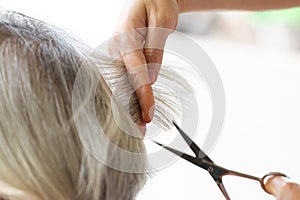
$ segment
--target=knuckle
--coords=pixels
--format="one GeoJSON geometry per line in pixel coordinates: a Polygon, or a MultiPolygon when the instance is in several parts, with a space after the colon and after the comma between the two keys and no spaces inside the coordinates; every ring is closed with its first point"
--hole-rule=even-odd
{"type": "Polygon", "coordinates": [[[128,69],[145,64],[146,62],[143,54],[141,50],[137,50],[135,51],[122,56],[124,62],[127,69],[128,69]]]}
{"type": "Polygon", "coordinates": [[[176,24],[177,20],[178,17],[176,13],[172,11],[161,11],[157,13],[157,16],[158,24],[161,26],[169,28],[174,28],[172,27],[176,24]]]}
{"type": "Polygon", "coordinates": [[[144,51],[144,53],[150,56],[162,56],[160,55],[164,52],[163,51],[162,49],[150,48],[145,48],[144,51]]]}
{"type": "Polygon", "coordinates": [[[150,61],[155,61],[159,60],[160,61],[162,59],[163,55],[163,50],[161,49],[147,48],[145,49],[144,50],[144,54],[147,59],[148,63],[150,61]]]}

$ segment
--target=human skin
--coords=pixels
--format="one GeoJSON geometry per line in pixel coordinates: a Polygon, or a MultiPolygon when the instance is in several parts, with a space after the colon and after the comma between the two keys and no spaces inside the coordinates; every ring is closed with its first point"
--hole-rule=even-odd
{"type": "MultiPolygon", "coordinates": [[[[288,0],[284,1],[280,0],[247,0],[249,1],[241,0],[167,0],[128,0],[125,5],[118,22],[115,34],[117,34],[143,27],[156,28],[164,28],[170,30],[170,32],[176,28],[179,14],[194,11],[217,10],[262,10],[286,8],[300,6],[300,0],[288,0]]],[[[162,35],[158,32],[152,31],[147,34],[143,33],[139,35],[136,41],[140,42],[140,45],[144,47],[122,56],[124,62],[127,70],[136,73],[136,77],[139,77],[145,81],[139,81],[142,86],[136,88],[136,93],[139,99],[140,106],[142,111],[143,126],[147,123],[151,121],[154,110],[154,100],[151,85],[156,81],[160,68],[163,56],[163,48],[168,35],[162,35]],[[159,48],[146,48],[154,43],[159,43],[159,48]],[[149,79],[145,78],[147,74],[149,75],[149,79]],[[144,70],[140,70],[142,65],[144,70]],[[139,68],[139,70],[134,70],[135,68],[139,68]]],[[[122,46],[122,40],[118,46],[122,46]]]]}
{"type": "Polygon", "coordinates": [[[178,4],[180,8],[180,13],[195,11],[210,10],[218,9],[227,10],[225,9],[232,10],[250,10],[256,11],[274,9],[280,9],[300,6],[300,1],[298,0],[288,0],[284,1],[280,0],[263,0],[265,1],[257,0],[247,0],[249,1],[241,0],[213,0],[209,1],[203,0],[178,0],[178,4]]]}
{"type": "Polygon", "coordinates": [[[274,176],[269,179],[268,180],[266,184],[266,190],[274,196],[278,200],[299,200],[300,198],[300,185],[294,182],[293,182],[286,178],[279,176],[274,176]]]}

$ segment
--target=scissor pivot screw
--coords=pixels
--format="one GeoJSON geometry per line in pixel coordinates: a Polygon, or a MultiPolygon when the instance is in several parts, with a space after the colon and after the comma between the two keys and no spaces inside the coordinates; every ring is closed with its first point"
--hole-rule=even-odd
{"type": "Polygon", "coordinates": [[[208,172],[213,172],[214,170],[212,166],[211,166],[208,168],[208,172]]]}

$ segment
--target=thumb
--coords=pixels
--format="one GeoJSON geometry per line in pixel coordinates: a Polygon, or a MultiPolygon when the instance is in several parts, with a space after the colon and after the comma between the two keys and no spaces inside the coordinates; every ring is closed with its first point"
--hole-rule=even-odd
{"type": "Polygon", "coordinates": [[[266,186],[266,190],[275,196],[277,200],[299,200],[300,198],[300,185],[294,182],[292,182],[288,179],[281,176],[273,176],[267,181],[266,186]]]}
{"type": "Polygon", "coordinates": [[[271,177],[267,180],[267,181],[265,185],[266,190],[271,194],[277,198],[279,197],[281,192],[287,181],[288,180],[284,177],[280,176],[273,176],[271,177]]]}

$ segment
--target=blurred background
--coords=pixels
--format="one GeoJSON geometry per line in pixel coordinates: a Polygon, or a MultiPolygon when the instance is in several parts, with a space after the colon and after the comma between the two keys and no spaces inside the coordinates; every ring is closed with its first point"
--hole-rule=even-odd
{"type": "Polygon", "coordinates": [[[238,41],[242,43],[249,43],[269,46],[283,49],[300,50],[299,32],[300,30],[300,8],[294,8],[276,11],[254,12],[218,12],[194,13],[184,14],[180,16],[178,30],[183,32],[205,36],[216,37],[228,40],[238,41]]]}
{"type": "MultiPolygon", "coordinates": [[[[300,43],[300,7],[277,11],[255,12],[236,11],[232,12],[208,12],[185,14],[180,16],[178,30],[194,40],[204,49],[216,65],[224,84],[226,96],[226,118],[221,138],[209,155],[215,162],[226,167],[258,176],[262,176],[271,171],[279,171],[287,174],[296,181],[300,182],[300,160],[299,156],[300,150],[300,43]]],[[[55,25],[78,37],[93,47],[97,46],[110,37],[125,1],[115,0],[106,1],[94,0],[76,1],[65,0],[40,1],[34,0],[1,0],[0,5],[2,9],[15,10],[55,25]]],[[[181,160],[158,172],[150,178],[147,184],[138,196],[137,200],[164,199],[223,199],[222,195],[211,177],[204,171],[181,160]]],[[[272,197],[264,193],[256,182],[232,178],[225,181],[232,199],[273,199],[272,197]]],[[[204,132],[200,132],[196,140],[201,145],[204,132]]],[[[166,55],[165,60],[169,59],[166,55]]]]}

